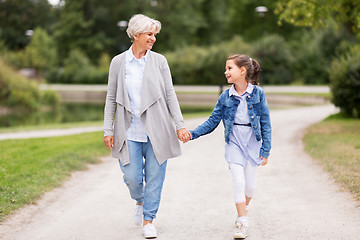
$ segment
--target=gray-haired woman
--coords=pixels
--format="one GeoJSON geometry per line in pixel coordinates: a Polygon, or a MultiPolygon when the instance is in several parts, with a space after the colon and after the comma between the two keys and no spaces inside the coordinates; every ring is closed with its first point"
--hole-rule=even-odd
{"type": "Polygon", "coordinates": [[[177,137],[181,140],[189,137],[189,133],[184,127],[184,122],[173,86],[170,70],[165,57],[151,50],[156,40],[156,35],[161,29],[160,22],[138,13],[132,17],[129,22],[127,32],[133,44],[128,50],[114,57],[111,62],[109,71],[108,86],[104,115],[104,144],[112,150],[112,157],[119,159],[120,168],[124,174],[124,181],[129,189],[131,197],[136,201],[134,222],[137,226],[143,224],[143,233],[145,238],[157,238],[156,230],[152,222],[158,210],[167,163],[167,159],[176,157],[181,154],[180,144],[177,137]]]}

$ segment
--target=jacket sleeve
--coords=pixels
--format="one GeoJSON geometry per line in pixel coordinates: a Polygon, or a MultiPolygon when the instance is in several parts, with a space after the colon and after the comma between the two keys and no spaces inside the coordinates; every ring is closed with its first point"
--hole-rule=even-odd
{"type": "Polygon", "coordinates": [[[106,98],[104,113],[104,136],[107,136],[114,135],[113,131],[114,113],[115,115],[116,106],[116,102],[117,82],[119,70],[119,67],[115,58],[111,61],[111,62],[109,70],[108,83],[107,93],[106,98]]]}
{"type": "Polygon", "coordinates": [[[215,130],[216,128],[219,124],[223,116],[223,107],[221,101],[221,95],[218,100],[216,105],[212,113],[208,119],[203,123],[193,130],[190,130],[191,136],[192,134],[192,139],[195,139],[200,137],[200,136],[208,134],[215,130]]]}
{"type": "Polygon", "coordinates": [[[176,130],[180,129],[185,127],[183,117],[181,111],[175,91],[173,85],[170,69],[168,65],[167,61],[165,57],[163,57],[163,60],[161,68],[161,73],[164,80],[165,87],[166,101],[168,107],[171,115],[174,121],[176,126],[176,130]]]}
{"type": "Polygon", "coordinates": [[[271,144],[271,131],[272,131],[271,127],[271,123],[269,109],[268,104],[265,97],[265,94],[262,90],[260,95],[261,111],[260,122],[261,126],[262,144],[260,151],[260,156],[267,158],[268,158],[270,154],[271,144]]]}

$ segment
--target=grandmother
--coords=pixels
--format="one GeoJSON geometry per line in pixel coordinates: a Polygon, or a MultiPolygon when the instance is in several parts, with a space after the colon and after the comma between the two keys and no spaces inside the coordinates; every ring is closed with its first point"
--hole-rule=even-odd
{"type": "Polygon", "coordinates": [[[128,50],[114,57],[111,62],[109,72],[108,85],[104,115],[104,144],[112,150],[112,157],[119,159],[120,167],[124,175],[124,180],[129,190],[131,198],[136,201],[134,216],[134,224],[139,225],[143,224],[143,233],[145,238],[156,238],[157,234],[155,227],[152,223],[158,211],[167,163],[167,159],[176,157],[181,154],[180,144],[177,138],[181,140],[189,137],[189,133],[184,127],[184,122],[173,86],[170,70],[167,61],[164,56],[151,51],[161,27],[161,22],[137,13],[130,20],[128,26],[127,33],[133,44],[128,50]]]}

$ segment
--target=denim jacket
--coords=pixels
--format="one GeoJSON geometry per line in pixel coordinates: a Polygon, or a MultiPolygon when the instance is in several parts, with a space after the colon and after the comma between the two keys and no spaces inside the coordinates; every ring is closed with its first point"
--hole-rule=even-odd
{"type": "MultiPolygon", "coordinates": [[[[251,125],[257,140],[258,141],[262,141],[262,145],[260,151],[260,156],[267,158],[269,157],[271,146],[271,126],[269,109],[263,89],[255,85],[252,93],[247,98],[248,113],[251,125]]],[[[229,144],[229,137],[233,127],[236,113],[240,101],[233,96],[229,96],[229,89],[221,94],[211,115],[206,121],[195,129],[190,131],[192,135],[192,140],[212,132],[219,124],[222,119],[225,128],[224,132],[225,138],[225,142],[229,144]]]]}

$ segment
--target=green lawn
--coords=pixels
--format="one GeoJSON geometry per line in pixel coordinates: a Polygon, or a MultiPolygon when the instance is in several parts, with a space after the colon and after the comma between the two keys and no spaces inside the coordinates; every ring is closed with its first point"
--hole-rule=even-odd
{"type": "Polygon", "coordinates": [[[0,141],[0,221],[14,210],[30,203],[34,203],[43,193],[61,185],[63,181],[69,177],[72,171],[85,169],[87,163],[97,163],[100,156],[109,155],[109,151],[104,147],[103,140],[103,132],[94,132],[77,135],[47,138],[12,140],[6,140],[0,141]]]}
{"type": "Polygon", "coordinates": [[[349,119],[338,114],[330,117],[323,121],[308,128],[304,137],[305,149],[313,158],[320,163],[343,188],[349,191],[354,195],[356,199],[360,200],[360,120],[349,119]]]}

